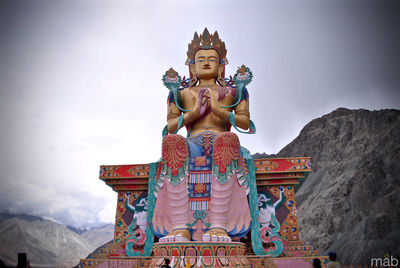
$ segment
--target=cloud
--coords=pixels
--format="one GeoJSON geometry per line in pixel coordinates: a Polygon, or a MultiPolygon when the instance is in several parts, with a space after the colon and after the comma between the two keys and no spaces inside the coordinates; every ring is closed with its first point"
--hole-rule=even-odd
{"type": "Polygon", "coordinates": [[[49,218],[62,223],[81,227],[85,227],[96,225],[100,223],[109,222],[113,223],[114,219],[116,198],[116,193],[107,194],[106,192],[101,196],[94,195],[89,192],[62,185],[59,187],[40,186],[36,183],[25,179],[10,179],[4,180],[0,191],[0,201],[2,212],[17,214],[23,213],[38,216],[49,218]],[[109,201],[110,197],[114,198],[114,202],[109,201]]]}

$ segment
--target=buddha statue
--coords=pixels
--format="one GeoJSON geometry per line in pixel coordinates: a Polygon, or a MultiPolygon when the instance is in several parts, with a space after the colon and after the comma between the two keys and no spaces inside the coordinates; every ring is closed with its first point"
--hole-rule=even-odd
{"type": "MultiPolygon", "coordinates": [[[[225,43],[220,40],[217,31],[211,36],[206,28],[201,36],[196,33],[188,49],[186,63],[189,67],[190,79],[183,81],[172,68],[164,75],[164,84],[181,86],[186,81],[186,86],[171,91],[167,104],[168,112],[167,123],[162,144],[162,164],[157,173],[155,192],[156,200],[152,223],[153,230],[161,242],[202,241],[218,241],[229,242],[233,239],[238,239],[246,234],[250,229],[251,217],[247,198],[248,190],[244,153],[249,152],[240,145],[238,136],[230,131],[231,127],[244,131],[250,128],[249,132],[254,133],[255,129],[249,115],[249,96],[246,87],[235,87],[224,78],[225,66],[227,64],[225,43]],[[187,138],[175,133],[182,127],[186,127],[188,132],[187,138]]],[[[235,81],[251,81],[251,71],[243,65],[235,76],[235,81]]]]}

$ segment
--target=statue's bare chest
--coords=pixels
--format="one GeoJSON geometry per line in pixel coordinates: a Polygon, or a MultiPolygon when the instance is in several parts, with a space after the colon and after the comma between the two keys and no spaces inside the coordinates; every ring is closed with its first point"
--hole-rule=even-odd
{"type": "Polygon", "coordinates": [[[207,98],[207,97],[211,98],[207,91],[209,90],[218,96],[217,101],[222,106],[228,106],[234,103],[235,92],[235,88],[229,87],[215,86],[217,87],[206,88],[208,87],[193,87],[184,89],[181,93],[182,102],[185,109],[192,109],[199,100],[199,98],[207,98]]]}

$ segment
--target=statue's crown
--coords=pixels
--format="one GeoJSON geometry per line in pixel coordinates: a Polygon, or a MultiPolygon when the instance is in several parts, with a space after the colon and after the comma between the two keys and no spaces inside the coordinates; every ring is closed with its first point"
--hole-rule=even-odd
{"type": "Polygon", "coordinates": [[[211,36],[207,28],[205,28],[203,32],[200,36],[195,32],[193,40],[188,45],[186,65],[194,64],[194,60],[196,52],[201,49],[212,49],[216,50],[219,55],[221,63],[226,65],[228,62],[226,58],[226,54],[227,52],[225,47],[225,43],[219,38],[217,31],[211,36]]]}

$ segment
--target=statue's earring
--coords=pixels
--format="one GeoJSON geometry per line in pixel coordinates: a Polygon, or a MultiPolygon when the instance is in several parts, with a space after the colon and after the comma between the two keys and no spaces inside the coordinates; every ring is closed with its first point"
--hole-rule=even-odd
{"type": "Polygon", "coordinates": [[[198,78],[196,74],[195,73],[195,66],[196,65],[193,64],[189,65],[190,78],[191,78],[189,82],[189,87],[191,87],[197,84],[198,80],[198,78]]]}
{"type": "Polygon", "coordinates": [[[225,87],[226,85],[224,77],[225,65],[220,65],[219,69],[218,74],[217,80],[220,85],[225,87]]]}
{"type": "Polygon", "coordinates": [[[189,83],[189,87],[195,86],[197,84],[198,80],[197,76],[196,76],[192,78],[189,83]]]}

